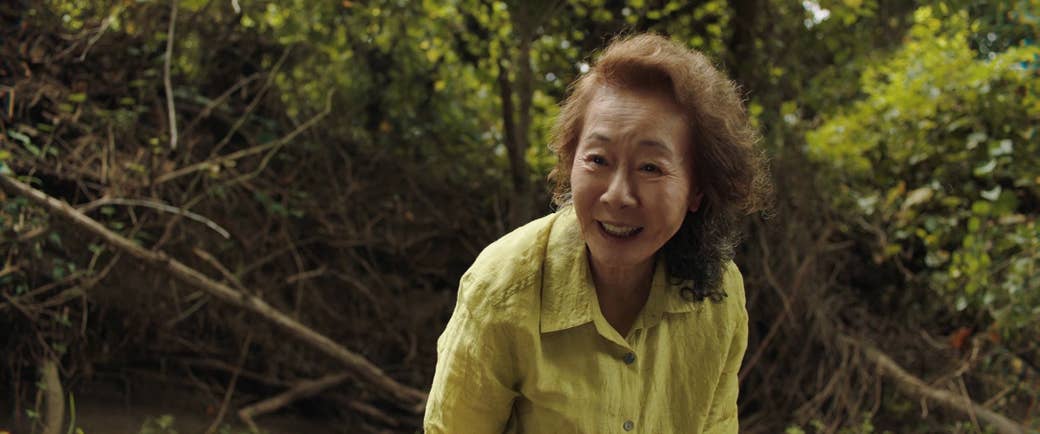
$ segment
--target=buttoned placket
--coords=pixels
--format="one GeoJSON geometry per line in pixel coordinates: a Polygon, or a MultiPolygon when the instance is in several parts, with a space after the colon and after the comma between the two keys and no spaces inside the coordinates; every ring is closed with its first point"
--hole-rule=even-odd
{"type": "Polygon", "coordinates": [[[623,339],[616,331],[606,323],[605,318],[600,317],[596,320],[607,327],[598,327],[602,337],[611,342],[616,348],[617,367],[621,378],[621,387],[618,410],[619,419],[614,422],[611,432],[620,432],[626,433],[637,432],[637,422],[641,419],[640,415],[642,411],[641,404],[644,382],[641,373],[639,356],[645,336],[641,320],[638,318],[627,338],[623,339]]]}
{"type": "MultiPolygon", "coordinates": [[[[632,432],[638,419],[639,383],[636,352],[635,348],[606,320],[598,306],[598,298],[593,289],[591,302],[593,322],[598,335],[609,343],[614,348],[612,352],[617,361],[617,368],[621,383],[620,396],[614,401],[618,403],[615,409],[618,420],[608,421],[609,432],[632,432]],[[616,429],[621,427],[622,431],[616,429]]],[[[634,328],[641,321],[638,317],[629,334],[630,338],[635,336],[639,332],[634,328]]]]}
{"type": "MultiPolygon", "coordinates": [[[[602,336],[615,344],[620,352],[618,358],[620,362],[619,367],[621,371],[622,387],[620,428],[622,433],[646,432],[647,428],[639,426],[644,422],[641,416],[643,410],[642,405],[644,389],[650,379],[643,377],[644,371],[641,367],[641,358],[646,347],[645,339],[649,330],[657,326],[662,319],[663,300],[661,291],[665,290],[663,277],[664,273],[657,273],[651,295],[635,320],[627,336],[623,339],[613,328],[608,326],[613,335],[606,334],[602,336]]],[[[610,430],[615,431],[616,427],[610,430]]]]}
{"type": "Polygon", "coordinates": [[[619,423],[624,432],[633,432],[635,425],[635,421],[639,419],[639,408],[638,404],[640,396],[638,389],[639,382],[636,355],[631,349],[628,349],[621,358],[621,364],[619,367],[622,371],[622,395],[620,399],[621,407],[621,420],[614,423],[619,423]]]}
{"type": "MultiPolygon", "coordinates": [[[[586,306],[599,336],[610,343],[614,348],[613,355],[618,362],[617,366],[621,380],[621,390],[613,413],[618,419],[607,422],[609,432],[618,432],[627,433],[647,430],[640,428],[644,388],[648,379],[642,378],[643,371],[640,367],[640,356],[648,328],[655,328],[662,320],[669,287],[663,264],[658,263],[655,267],[655,273],[651,289],[651,295],[635,320],[627,337],[623,337],[605,318],[599,308],[598,296],[591,286],[587,288],[590,298],[586,306]]],[[[586,279],[592,280],[586,267],[586,279]]]]}
{"type": "Polygon", "coordinates": [[[639,431],[637,423],[641,420],[641,403],[645,379],[641,378],[640,359],[641,350],[643,346],[644,330],[640,328],[634,328],[625,341],[626,345],[622,350],[619,367],[622,372],[623,397],[621,398],[622,408],[622,420],[620,421],[623,432],[627,433],[639,431]]]}

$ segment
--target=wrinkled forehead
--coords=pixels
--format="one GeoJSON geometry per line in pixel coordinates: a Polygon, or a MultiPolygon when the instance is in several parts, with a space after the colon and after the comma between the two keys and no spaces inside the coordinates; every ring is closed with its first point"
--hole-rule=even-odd
{"type": "Polygon", "coordinates": [[[579,143],[593,136],[602,137],[607,141],[627,139],[663,144],[678,156],[685,156],[691,149],[692,140],[691,127],[683,109],[666,90],[658,88],[622,88],[614,86],[603,86],[595,90],[585,111],[584,121],[578,139],[579,143]]]}

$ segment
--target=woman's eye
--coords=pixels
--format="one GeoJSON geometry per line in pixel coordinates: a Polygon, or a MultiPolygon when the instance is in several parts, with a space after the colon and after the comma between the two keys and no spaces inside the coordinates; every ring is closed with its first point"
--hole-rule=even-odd
{"type": "Polygon", "coordinates": [[[598,155],[594,155],[589,157],[589,161],[597,165],[605,165],[607,160],[603,157],[598,155]]]}
{"type": "Polygon", "coordinates": [[[653,164],[645,164],[641,166],[640,170],[644,171],[645,172],[656,173],[660,172],[660,171],[659,167],[653,164]]]}

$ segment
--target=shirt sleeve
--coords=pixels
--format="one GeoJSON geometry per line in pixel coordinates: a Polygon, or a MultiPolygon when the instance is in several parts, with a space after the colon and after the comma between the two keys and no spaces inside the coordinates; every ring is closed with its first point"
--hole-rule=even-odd
{"type": "Polygon", "coordinates": [[[494,317],[493,309],[467,306],[462,295],[445,330],[438,340],[437,363],[424,418],[425,433],[503,433],[511,414],[514,400],[518,395],[514,390],[517,376],[508,324],[494,317]]]}
{"type": "Polygon", "coordinates": [[[704,432],[712,434],[727,434],[739,432],[738,413],[739,373],[743,357],[747,347],[748,331],[748,318],[742,278],[735,266],[730,270],[735,276],[731,288],[735,290],[730,296],[738,302],[734,308],[734,322],[732,339],[728,349],[726,362],[713,397],[706,426],[704,432]]]}

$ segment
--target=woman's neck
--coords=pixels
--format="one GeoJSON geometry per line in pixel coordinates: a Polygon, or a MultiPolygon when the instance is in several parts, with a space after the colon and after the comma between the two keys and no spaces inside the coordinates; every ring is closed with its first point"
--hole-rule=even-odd
{"type": "Polygon", "coordinates": [[[597,264],[595,260],[590,260],[590,267],[597,292],[604,293],[612,297],[627,298],[631,295],[648,290],[652,281],[654,262],[652,258],[647,261],[637,265],[625,267],[613,267],[597,264]]]}
{"type": "Polygon", "coordinates": [[[601,311],[611,325],[624,337],[627,333],[629,328],[648,298],[652,282],[654,270],[654,258],[633,266],[623,267],[612,267],[599,264],[590,256],[589,264],[601,311]]]}

